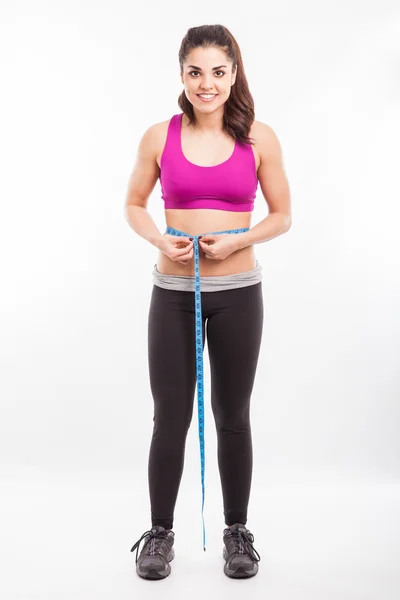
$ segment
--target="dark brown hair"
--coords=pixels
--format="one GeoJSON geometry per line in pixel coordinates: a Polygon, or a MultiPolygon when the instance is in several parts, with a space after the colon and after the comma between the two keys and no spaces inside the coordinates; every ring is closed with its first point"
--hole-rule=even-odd
{"type": "MultiPolygon", "coordinates": [[[[229,134],[240,142],[252,144],[254,140],[248,136],[255,117],[253,97],[250,92],[243,65],[240,49],[235,39],[229,30],[224,25],[216,24],[214,25],[205,25],[189,28],[182,41],[179,53],[179,59],[181,74],[183,74],[183,63],[192,49],[199,47],[204,48],[212,46],[220,47],[232,62],[232,72],[237,70],[235,83],[231,88],[230,94],[224,105],[223,129],[229,134]]],[[[195,122],[195,116],[192,104],[187,98],[184,89],[178,99],[178,105],[188,118],[190,123],[195,122]]]]}

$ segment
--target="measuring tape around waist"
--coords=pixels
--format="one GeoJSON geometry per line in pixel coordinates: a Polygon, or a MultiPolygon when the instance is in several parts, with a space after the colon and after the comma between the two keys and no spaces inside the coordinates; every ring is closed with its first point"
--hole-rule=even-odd
{"type": "Polygon", "coordinates": [[[199,249],[198,238],[203,235],[234,234],[245,232],[250,228],[244,228],[213,232],[208,232],[197,236],[191,235],[171,227],[167,227],[165,233],[171,235],[189,237],[193,237],[195,277],[195,323],[196,345],[196,375],[197,387],[198,409],[198,426],[200,446],[201,468],[202,496],[203,541],[203,549],[206,550],[205,543],[204,506],[205,491],[204,480],[205,464],[204,441],[204,385],[203,360],[202,314],[200,280],[199,257],[199,249]]]}

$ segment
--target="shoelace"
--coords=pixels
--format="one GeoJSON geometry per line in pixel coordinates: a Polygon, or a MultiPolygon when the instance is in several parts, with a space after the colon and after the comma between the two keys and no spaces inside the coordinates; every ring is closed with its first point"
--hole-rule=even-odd
{"type": "Polygon", "coordinates": [[[137,563],[138,559],[139,549],[140,544],[143,539],[148,538],[144,546],[150,541],[149,547],[146,553],[149,555],[155,555],[159,549],[162,542],[167,539],[167,534],[163,532],[159,533],[155,532],[151,530],[147,530],[149,531],[144,532],[142,536],[136,542],[131,549],[131,553],[136,549],[137,549],[135,561],[137,563]]]}
{"type": "Polygon", "coordinates": [[[236,547],[239,554],[247,554],[256,562],[260,562],[261,558],[259,554],[253,545],[254,540],[254,536],[250,531],[244,532],[233,530],[229,530],[227,533],[228,536],[231,536],[235,544],[235,553],[236,551],[236,547]]]}

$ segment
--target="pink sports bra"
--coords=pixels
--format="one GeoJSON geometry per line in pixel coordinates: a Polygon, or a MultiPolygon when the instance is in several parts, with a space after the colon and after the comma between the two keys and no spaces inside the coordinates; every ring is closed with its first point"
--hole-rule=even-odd
{"type": "Polygon", "coordinates": [[[181,142],[181,128],[183,113],[173,115],[169,123],[167,137],[160,163],[160,180],[162,195],[165,209],[193,209],[200,208],[217,209],[231,211],[253,211],[258,182],[255,159],[251,145],[241,143],[235,140],[235,145],[232,155],[225,161],[214,166],[200,166],[189,161],[183,154],[181,142]]]}

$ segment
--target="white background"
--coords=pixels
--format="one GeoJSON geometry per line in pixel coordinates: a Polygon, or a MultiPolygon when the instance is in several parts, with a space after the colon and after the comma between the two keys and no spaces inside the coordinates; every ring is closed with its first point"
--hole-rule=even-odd
{"type": "MultiPolygon", "coordinates": [[[[208,3],[68,0],[63,2],[2,2],[0,15],[1,289],[1,597],[42,600],[155,598],[158,592],[184,599],[195,580],[193,594],[240,598],[248,591],[256,599],[397,600],[400,593],[399,554],[399,413],[400,289],[399,198],[400,9],[396,2],[348,2],[208,3]],[[240,45],[258,119],[272,126],[280,140],[292,195],[293,225],[288,233],[256,247],[256,256],[263,268],[264,332],[252,402],[254,469],[248,523],[261,558],[259,575],[244,584],[224,576],[222,553],[223,508],[216,455],[216,435],[210,406],[208,353],[205,347],[206,521],[207,553],[202,550],[201,486],[196,404],[187,441],[185,467],[175,512],[175,555],[171,576],[155,585],[136,576],[131,545],[151,526],[146,467],[152,428],[153,407],[147,371],[147,316],[157,249],[135,234],[124,218],[125,193],[140,137],[148,126],[180,112],[177,101],[181,88],[177,50],[188,27],[220,22],[230,29],[240,45]]],[[[166,228],[159,181],[147,206],[161,233],[166,228]]],[[[252,227],[267,215],[267,207],[259,187],[252,227]]]]}

